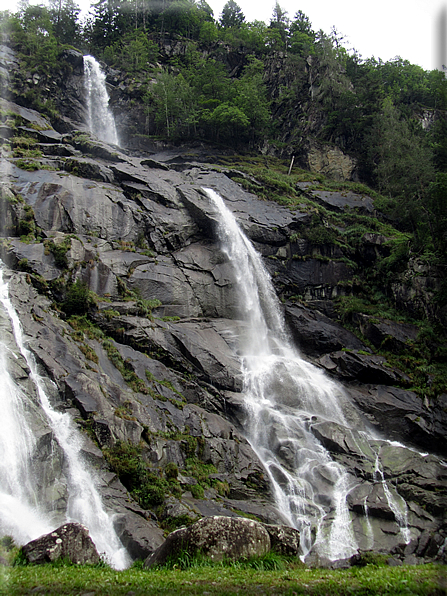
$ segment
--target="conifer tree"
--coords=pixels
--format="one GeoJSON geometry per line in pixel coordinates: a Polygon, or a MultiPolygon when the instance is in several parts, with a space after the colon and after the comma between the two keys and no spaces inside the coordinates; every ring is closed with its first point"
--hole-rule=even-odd
{"type": "Polygon", "coordinates": [[[233,0],[229,0],[224,6],[220,18],[220,25],[224,28],[240,28],[245,21],[245,17],[239,5],[233,0]]]}

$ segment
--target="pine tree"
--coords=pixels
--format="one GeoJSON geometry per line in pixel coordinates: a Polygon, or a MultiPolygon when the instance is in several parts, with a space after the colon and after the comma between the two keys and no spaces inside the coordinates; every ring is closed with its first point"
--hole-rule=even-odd
{"type": "Polygon", "coordinates": [[[245,17],[241,9],[237,3],[233,0],[229,0],[224,6],[220,18],[220,25],[224,28],[240,28],[245,21],[245,17]]]}

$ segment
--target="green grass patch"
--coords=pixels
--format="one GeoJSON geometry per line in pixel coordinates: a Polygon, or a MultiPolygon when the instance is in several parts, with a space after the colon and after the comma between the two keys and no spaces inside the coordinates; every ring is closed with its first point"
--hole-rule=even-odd
{"type": "Polygon", "coordinates": [[[285,561],[278,569],[275,563],[249,562],[192,564],[186,561],[183,569],[178,567],[149,570],[142,569],[140,564],[124,571],[117,571],[104,567],[78,566],[56,566],[50,565],[3,568],[0,572],[0,595],[5,596],[20,596],[33,593],[39,593],[51,596],[82,594],[94,594],[98,596],[124,596],[130,594],[137,596],[158,596],[162,595],[177,596],[210,595],[215,596],[272,594],[286,596],[306,595],[317,596],[345,596],[401,595],[440,596],[445,594],[445,568],[436,565],[389,567],[380,567],[373,565],[345,570],[331,570],[307,569],[298,562],[285,561]]]}

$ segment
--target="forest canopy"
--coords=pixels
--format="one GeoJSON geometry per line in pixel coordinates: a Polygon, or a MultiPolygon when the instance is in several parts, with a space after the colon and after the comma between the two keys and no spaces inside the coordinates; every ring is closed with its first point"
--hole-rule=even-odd
{"type": "Polygon", "coordinates": [[[371,58],[363,59],[355,52],[347,50],[335,28],[329,33],[314,30],[308,17],[300,10],[289,16],[278,3],[273,5],[270,23],[248,22],[236,0],[228,0],[220,15],[215,15],[205,0],[98,0],[92,3],[88,16],[81,22],[79,6],[72,0],[49,0],[48,4],[34,5],[22,0],[17,14],[2,13],[2,29],[28,69],[49,76],[58,65],[61,49],[71,47],[92,54],[110,66],[123,72],[139,86],[140,94],[135,101],[142,101],[152,124],[150,135],[176,142],[196,140],[225,144],[242,150],[300,156],[309,139],[335,146],[356,160],[358,179],[388,198],[384,210],[404,230],[412,234],[416,251],[430,250],[445,260],[447,248],[447,86],[445,72],[425,70],[400,57],[387,62],[371,58]],[[164,49],[175,41],[181,45],[181,51],[169,54],[164,49]]]}

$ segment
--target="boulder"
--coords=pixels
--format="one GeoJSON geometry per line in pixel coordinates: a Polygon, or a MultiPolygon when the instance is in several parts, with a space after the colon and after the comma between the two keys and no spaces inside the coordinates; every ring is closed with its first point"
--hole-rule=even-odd
{"type": "Polygon", "coordinates": [[[282,525],[262,524],[269,534],[271,545],[271,549],[280,554],[286,556],[299,556],[300,534],[298,530],[288,526],[282,525]]]}
{"type": "Polygon", "coordinates": [[[63,50],[60,55],[60,59],[64,60],[70,64],[73,68],[76,74],[83,74],[83,55],[79,52],[71,48],[66,48],[68,49],[63,50]]]}
{"type": "Polygon", "coordinates": [[[199,553],[216,561],[227,559],[237,560],[242,558],[259,557],[268,553],[271,547],[269,534],[263,525],[258,522],[244,518],[238,518],[219,516],[204,518],[187,528],[181,528],[171,533],[166,540],[145,562],[146,567],[165,564],[169,559],[178,557],[182,552],[186,552],[191,556],[199,553]]]}
{"type": "Polygon", "coordinates": [[[312,191],[312,197],[329,209],[338,212],[346,211],[349,209],[355,209],[361,213],[365,214],[372,214],[374,209],[373,201],[370,197],[361,195],[351,192],[344,192],[312,191]]]}
{"type": "Polygon", "coordinates": [[[62,558],[67,559],[72,563],[77,564],[96,564],[100,562],[100,557],[86,527],[78,523],[66,523],[50,533],[42,536],[28,543],[22,547],[22,552],[25,558],[28,563],[41,564],[55,561],[62,558]]]}

